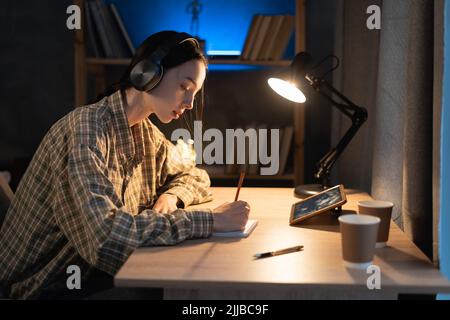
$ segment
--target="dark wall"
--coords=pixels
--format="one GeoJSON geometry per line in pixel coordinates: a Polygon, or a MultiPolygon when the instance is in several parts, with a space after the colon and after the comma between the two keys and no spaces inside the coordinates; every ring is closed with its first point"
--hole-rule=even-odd
{"type": "MultiPolygon", "coordinates": [[[[304,105],[306,117],[305,122],[305,183],[317,183],[317,180],[313,176],[316,169],[316,164],[326,153],[330,148],[330,139],[331,117],[332,106],[310,88],[306,91],[309,93],[307,102],[304,105]]],[[[306,50],[312,55],[314,63],[318,62],[328,55],[334,53],[334,45],[335,25],[337,4],[335,0],[309,0],[306,5],[306,50]]],[[[334,64],[334,60],[326,60],[322,66],[313,72],[314,75],[319,76],[331,68],[334,64]]],[[[325,78],[331,83],[331,74],[325,78]]]]}
{"type": "Polygon", "coordinates": [[[0,169],[18,165],[20,158],[27,158],[31,157],[46,132],[53,123],[73,108],[73,31],[66,29],[66,8],[73,2],[66,0],[43,0],[39,1],[9,0],[0,2],[0,138],[0,169]]]}

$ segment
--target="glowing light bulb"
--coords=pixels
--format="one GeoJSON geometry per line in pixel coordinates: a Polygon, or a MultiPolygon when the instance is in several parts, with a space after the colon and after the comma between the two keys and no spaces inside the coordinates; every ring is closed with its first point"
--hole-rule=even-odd
{"type": "Polygon", "coordinates": [[[269,86],[276,92],[283,97],[293,102],[300,103],[304,103],[306,100],[306,98],[302,91],[298,89],[295,85],[287,81],[276,78],[269,78],[267,82],[268,82],[269,86]]]}

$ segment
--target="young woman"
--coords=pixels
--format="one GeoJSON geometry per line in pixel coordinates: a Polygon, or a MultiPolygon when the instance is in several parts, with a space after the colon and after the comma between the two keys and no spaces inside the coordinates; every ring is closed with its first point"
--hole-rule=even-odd
{"type": "Polygon", "coordinates": [[[78,108],[59,120],[45,136],[21,181],[0,231],[0,283],[12,298],[39,298],[51,296],[52,292],[67,292],[68,266],[77,266],[81,272],[81,290],[89,285],[89,279],[99,272],[112,277],[135,249],[142,246],[173,245],[186,239],[209,237],[213,231],[225,231],[241,229],[245,226],[250,209],[245,201],[226,203],[214,209],[190,210],[184,207],[206,201],[210,198],[208,175],[203,171],[181,161],[175,156],[176,148],[147,118],[154,113],[164,124],[176,119],[193,108],[194,98],[202,88],[206,76],[207,62],[195,39],[186,34],[164,31],[152,35],[142,43],[119,84],[103,98],[93,104],[78,108]]]}

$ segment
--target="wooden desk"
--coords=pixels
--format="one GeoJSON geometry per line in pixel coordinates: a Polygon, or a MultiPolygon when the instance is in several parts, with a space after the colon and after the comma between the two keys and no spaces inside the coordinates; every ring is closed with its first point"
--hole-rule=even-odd
{"type": "MultiPolygon", "coordinates": [[[[450,282],[445,279],[426,257],[393,222],[391,226],[388,248],[376,249],[374,264],[381,268],[381,289],[368,290],[367,279],[372,275],[362,271],[348,269],[343,266],[341,252],[341,241],[338,222],[331,214],[325,214],[315,218],[306,225],[291,228],[288,223],[291,205],[299,200],[294,197],[292,188],[242,188],[240,194],[240,199],[245,200],[251,204],[251,218],[259,219],[259,224],[250,237],[243,239],[212,238],[186,241],[176,246],[141,248],[134,252],[115,277],[115,285],[125,287],[163,287],[165,299],[313,299],[317,298],[332,299],[396,299],[399,293],[422,294],[450,293],[450,282]],[[298,245],[304,244],[304,251],[253,261],[253,254],[298,245]]],[[[199,206],[212,208],[226,201],[233,201],[236,188],[213,188],[214,202],[199,206]]],[[[366,194],[349,190],[347,193],[348,201],[343,210],[357,210],[357,201],[371,198],[366,194]]]]}

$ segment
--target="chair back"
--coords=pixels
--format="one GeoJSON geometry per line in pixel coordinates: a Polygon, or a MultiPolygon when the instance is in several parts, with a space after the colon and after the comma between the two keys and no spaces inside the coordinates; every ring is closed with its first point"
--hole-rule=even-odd
{"type": "Polygon", "coordinates": [[[14,195],[12,190],[3,174],[0,171],[0,229],[1,227],[3,222],[10,204],[14,195]]]}

